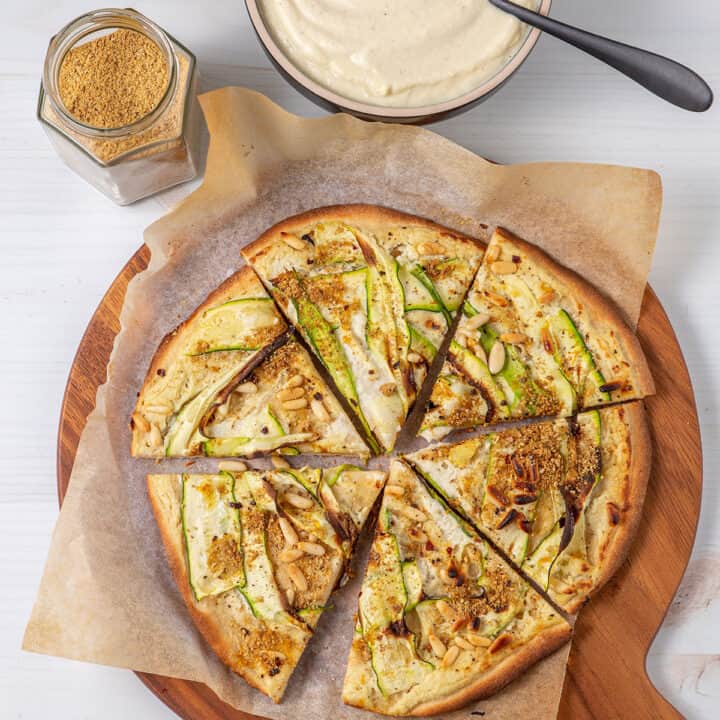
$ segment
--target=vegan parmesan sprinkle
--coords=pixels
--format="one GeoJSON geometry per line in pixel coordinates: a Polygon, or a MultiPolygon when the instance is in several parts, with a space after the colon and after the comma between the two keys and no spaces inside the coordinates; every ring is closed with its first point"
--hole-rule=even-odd
{"type": "Polygon", "coordinates": [[[111,33],[70,49],[63,59],[59,73],[59,89],[62,102],[73,117],[84,124],[99,128],[116,128],[130,125],[150,113],[159,103],[167,89],[169,72],[165,57],[159,46],[149,38],[136,31],[125,29],[119,29],[111,33]]]}

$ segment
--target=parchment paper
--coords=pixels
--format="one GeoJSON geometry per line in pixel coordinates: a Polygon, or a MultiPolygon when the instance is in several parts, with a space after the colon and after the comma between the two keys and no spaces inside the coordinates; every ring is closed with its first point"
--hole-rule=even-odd
{"type": "MultiPolygon", "coordinates": [[[[483,239],[497,223],[540,245],[595,284],[618,304],[631,324],[636,324],[656,237],[661,201],[660,177],[650,171],[612,166],[549,163],[498,167],[425,129],[362,122],[343,114],[311,120],[290,115],[259,94],[240,88],[224,88],[201,97],[211,137],[205,182],[175,210],[151,226],[144,235],[153,257],[147,270],[134,278],[129,287],[108,373],[80,441],[69,488],[55,530],[43,578],[23,643],[27,650],[205,682],[224,700],[243,710],[274,718],[355,719],[368,715],[340,704],[340,691],[362,570],[358,563],[358,577],[334,596],[335,609],[326,612],[280,706],[274,705],[225,668],[209,650],[191,622],[169,572],[145,492],[146,472],[182,472],[183,460],[161,463],[130,459],[128,420],[150,359],[162,336],[188,315],[216,285],[241,265],[238,250],[276,220],[319,205],[348,202],[375,202],[422,215],[483,239]]],[[[466,717],[475,708],[494,720],[515,717],[517,707],[532,707],[534,719],[556,716],[569,646],[537,666],[493,698],[447,717],[466,717]]],[[[217,463],[202,459],[192,471],[214,471],[217,463]]]]}

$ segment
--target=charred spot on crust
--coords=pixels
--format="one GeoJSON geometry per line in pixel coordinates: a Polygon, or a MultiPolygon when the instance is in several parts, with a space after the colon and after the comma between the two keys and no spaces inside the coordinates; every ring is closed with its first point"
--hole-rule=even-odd
{"type": "Polygon", "coordinates": [[[609,501],[606,506],[607,507],[608,519],[611,525],[616,526],[620,521],[620,510],[617,505],[609,501]]]}
{"type": "Polygon", "coordinates": [[[157,371],[156,370],[158,376],[163,377],[166,375],[166,370],[163,368],[158,368],[157,371]]]}

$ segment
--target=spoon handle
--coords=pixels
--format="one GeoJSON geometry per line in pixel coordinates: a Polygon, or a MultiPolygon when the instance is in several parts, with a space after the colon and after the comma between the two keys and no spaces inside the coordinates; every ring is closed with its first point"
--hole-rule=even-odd
{"type": "Polygon", "coordinates": [[[632,79],[656,95],[679,107],[696,112],[706,111],[713,103],[713,94],[711,88],[699,75],[687,67],[666,57],[600,36],[549,18],[506,0],[489,0],[493,5],[527,23],[572,45],[611,66],[632,79]]]}

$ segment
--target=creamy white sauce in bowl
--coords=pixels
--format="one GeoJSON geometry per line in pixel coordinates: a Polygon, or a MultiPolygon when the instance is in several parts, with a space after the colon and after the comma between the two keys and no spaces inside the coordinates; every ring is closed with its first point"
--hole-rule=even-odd
{"type": "MultiPolygon", "coordinates": [[[[424,108],[465,96],[499,75],[511,64],[528,37],[529,28],[513,17],[498,10],[486,0],[255,0],[267,33],[288,62],[322,88],[355,102],[385,108],[424,108]]],[[[516,0],[522,5],[535,9],[542,5],[547,12],[548,0],[516,0]]]]}

